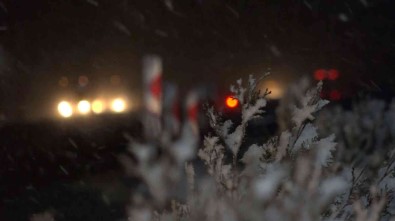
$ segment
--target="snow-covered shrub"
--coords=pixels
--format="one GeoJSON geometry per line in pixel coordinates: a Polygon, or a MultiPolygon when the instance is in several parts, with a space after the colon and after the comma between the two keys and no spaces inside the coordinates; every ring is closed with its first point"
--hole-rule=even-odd
{"type": "Polygon", "coordinates": [[[354,104],[351,110],[345,110],[339,106],[335,106],[328,108],[321,112],[317,122],[320,132],[324,134],[335,133],[338,141],[338,145],[336,153],[338,159],[343,162],[348,163],[356,167],[378,167],[384,159],[385,161],[388,153],[392,151],[395,144],[395,101],[388,105],[384,101],[375,99],[367,99],[354,104]]]}
{"type": "Polygon", "coordinates": [[[262,93],[256,90],[257,82],[251,75],[245,84],[241,79],[230,89],[241,104],[240,123],[225,118],[212,107],[206,110],[213,133],[205,136],[202,147],[197,149],[197,137],[186,123],[179,139],[170,141],[166,139],[148,143],[130,142],[130,153],[135,157],[134,161],[126,155],[120,158],[126,167],[128,173],[141,178],[142,184],[133,192],[129,213],[129,220],[283,220],[358,220],[362,221],[389,220],[392,215],[392,187],[390,183],[394,166],[393,161],[385,162],[377,174],[375,182],[364,183],[364,178],[369,176],[364,169],[358,168],[339,160],[333,156],[337,146],[335,134],[321,135],[314,122],[317,112],[329,102],[319,97],[322,86],[321,81],[313,89],[308,89],[308,82],[303,80],[290,88],[290,93],[281,104],[278,113],[283,119],[279,121],[283,131],[277,136],[270,138],[263,145],[252,144],[243,155],[239,158],[240,149],[246,137],[246,126],[256,118],[265,117],[264,112],[268,90],[262,93]],[[196,153],[204,163],[207,170],[207,176],[196,176],[197,172],[191,161],[196,153]],[[386,184],[383,189],[381,182],[386,184]]]}
{"type": "Polygon", "coordinates": [[[395,134],[393,129],[395,120],[395,102],[388,104],[382,100],[372,99],[367,99],[354,104],[352,110],[345,110],[339,106],[334,106],[321,112],[318,121],[319,131],[324,134],[331,132],[336,134],[338,145],[335,154],[338,164],[349,168],[353,173],[353,186],[349,193],[357,195],[369,195],[372,186],[377,188],[375,191],[381,194],[386,193],[388,199],[386,207],[383,214],[387,217],[395,215],[394,205],[395,205],[393,190],[395,186],[394,172],[395,162],[395,150],[394,148],[395,134]]]}

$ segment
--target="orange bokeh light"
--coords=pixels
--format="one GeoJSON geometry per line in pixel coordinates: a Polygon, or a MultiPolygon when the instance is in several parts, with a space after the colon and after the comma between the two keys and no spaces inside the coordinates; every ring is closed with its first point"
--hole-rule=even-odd
{"type": "Polygon", "coordinates": [[[237,99],[231,96],[228,96],[226,99],[226,103],[227,107],[232,108],[234,108],[238,106],[239,102],[237,99]]]}

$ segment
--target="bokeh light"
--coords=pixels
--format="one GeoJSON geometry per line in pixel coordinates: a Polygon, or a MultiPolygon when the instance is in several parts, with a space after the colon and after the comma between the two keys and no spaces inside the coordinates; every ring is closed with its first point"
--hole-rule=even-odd
{"type": "Polygon", "coordinates": [[[314,79],[318,81],[324,80],[327,76],[327,74],[326,70],[322,69],[319,69],[315,71],[314,74],[314,79]]]}
{"type": "Polygon", "coordinates": [[[67,87],[69,83],[69,81],[67,77],[64,76],[60,78],[58,83],[59,85],[59,86],[63,87],[67,87]]]}
{"type": "Polygon", "coordinates": [[[77,106],[78,110],[81,114],[88,114],[90,112],[91,108],[90,102],[86,100],[82,100],[80,101],[79,102],[77,106]]]}
{"type": "Polygon", "coordinates": [[[341,91],[336,90],[332,90],[329,95],[330,100],[337,101],[341,100],[342,96],[343,95],[339,92],[341,91]]]}
{"type": "Polygon", "coordinates": [[[63,101],[58,104],[58,111],[61,116],[65,118],[71,117],[73,113],[73,111],[72,107],[70,103],[66,101],[63,101]]]}
{"type": "Polygon", "coordinates": [[[111,104],[111,109],[115,112],[120,113],[124,111],[125,111],[126,107],[126,103],[125,100],[124,100],[120,98],[116,98],[118,99],[114,99],[111,104]]]}
{"type": "Polygon", "coordinates": [[[78,84],[82,87],[84,87],[88,85],[89,81],[88,77],[83,75],[81,76],[79,76],[78,80],[78,84]]]}
{"type": "Polygon", "coordinates": [[[228,96],[226,99],[226,106],[230,108],[236,108],[238,105],[239,101],[235,98],[231,96],[228,96]]]}
{"type": "Polygon", "coordinates": [[[100,100],[95,100],[94,102],[93,100],[92,106],[92,110],[94,113],[99,114],[103,112],[104,110],[104,103],[100,100]]]}
{"type": "Polygon", "coordinates": [[[332,69],[328,71],[328,79],[331,80],[336,80],[338,79],[340,75],[338,70],[334,69],[332,69]]]}
{"type": "Polygon", "coordinates": [[[266,97],[269,99],[279,99],[283,96],[284,92],[284,88],[283,84],[279,83],[279,81],[273,80],[265,80],[267,81],[262,81],[262,82],[259,88],[260,88],[261,91],[266,91],[267,88],[270,92],[270,94],[266,97]]]}

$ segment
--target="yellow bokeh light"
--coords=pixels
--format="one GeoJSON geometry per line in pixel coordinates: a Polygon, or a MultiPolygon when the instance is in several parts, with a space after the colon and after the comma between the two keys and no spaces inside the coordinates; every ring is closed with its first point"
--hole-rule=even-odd
{"type": "Polygon", "coordinates": [[[86,100],[81,100],[78,104],[77,106],[78,110],[81,114],[88,114],[90,112],[91,108],[90,102],[86,100]]]}
{"type": "Polygon", "coordinates": [[[103,112],[104,110],[104,104],[103,102],[99,100],[95,100],[92,104],[92,111],[97,114],[99,114],[103,112]]]}
{"type": "Polygon", "coordinates": [[[73,113],[72,107],[70,103],[66,101],[63,101],[58,104],[58,111],[61,116],[65,118],[71,117],[73,113]]]}
{"type": "Polygon", "coordinates": [[[284,90],[283,85],[276,81],[272,80],[266,80],[268,81],[263,81],[260,88],[261,88],[262,91],[265,91],[267,87],[267,89],[272,92],[268,95],[268,99],[279,99],[283,96],[284,92],[284,90]]]}
{"type": "Polygon", "coordinates": [[[119,98],[115,99],[114,99],[111,104],[111,109],[115,112],[119,113],[125,111],[126,107],[126,103],[123,99],[119,98]]]}

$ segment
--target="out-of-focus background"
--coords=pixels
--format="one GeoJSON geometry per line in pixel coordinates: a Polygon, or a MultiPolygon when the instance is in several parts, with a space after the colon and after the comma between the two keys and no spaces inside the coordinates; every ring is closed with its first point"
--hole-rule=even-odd
{"type": "MultiPolygon", "coordinates": [[[[269,95],[274,107],[289,83],[305,75],[313,81],[324,80],[325,84],[321,97],[346,105],[359,96],[378,96],[388,100],[394,95],[395,45],[395,2],[390,0],[302,0],[294,1],[268,0],[57,0],[5,0],[0,2],[0,192],[1,203],[0,211],[10,217],[33,212],[47,200],[48,204],[57,192],[80,195],[80,191],[91,196],[76,186],[86,182],[91,187],[107,191],[118,202],[128,199],[122,191],[112,194],[117,186],[108,187],[104,184],[119,174],[120,168],[117,157],[127,147],[128,137],[141,138],[142,128],[139,118],[142,108],[142,59],[147,54],[156,54],[162,58],[164,84],[176,85],[180,95],[186,94],[192,87],[204,95],[201,101],[213,103],[232,114],[233,109],[226,104],[229,85],[239,78],[252,74],[261,75],[267,72],[272,74],[259,86],[262,90],[269,88],[273,93],[269,95]],[[58,185],[64,184],[72,186],[63,191],[58,185]]],[[[122,214],[122,206],[115,206],[107,215],[122,214]]],[[[276,128],[274,112],[268,112],[272,115],[269,128],[276,128]]],[[[92,193],[92,201],[103,196],[92,193]]]]}
{"type": "Polygon", "coordinates": [[[341,75],[340,81],[348,83],[340,88],[348,93],[355,87],[378,91],[393,88],[392,75],[394,55],[394,2],[387,0],[335,1],[331,0],[273,1],[245,0],[241,1],[223,0],[206,1],[202,0],[177,1],[173,0],[121,1],[78,0],[66,1],[37,1],[20,0],[16,1],[1,1],[1,64],[2,74],[1,107],[4,114],[15,117],[33,117],[51,114],[32,106],[48,107],[68,89],[75,89],[80,76],[86,76],[90,83],[86,86],[102,91],[109,91],[108,84],[112,76],[121,76],[122,85],[134,94],[139,92],[141,58],[144,54],[153,53],[163,56],[165,66],[164,79],[177,82],[183,90],[192,86],[209,84],[224,87],[241,76],[253,73],[258,74],[271,69],[272,79],[282,85],[301,75],[312,75],[316,69],[337,69],[341,75]]]}

